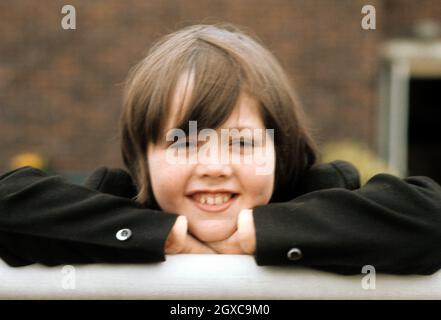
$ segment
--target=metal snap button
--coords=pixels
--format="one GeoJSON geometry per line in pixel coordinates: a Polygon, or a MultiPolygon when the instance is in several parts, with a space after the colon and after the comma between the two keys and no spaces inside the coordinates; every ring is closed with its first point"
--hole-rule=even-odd
{"type": "Polygon", "coordinates": [[[132,234],[131,230],[127,228],[119,230],[116,234],[116,238],[121,241],[124,241],[130,238],[132,234]]]}
{"type": "Polygon", "coordinates": [[[303,256],[302,251],[298,248],[293,248],[288,251],[287,256],[289,260],[294,261],[300,260],[303,256]]]}

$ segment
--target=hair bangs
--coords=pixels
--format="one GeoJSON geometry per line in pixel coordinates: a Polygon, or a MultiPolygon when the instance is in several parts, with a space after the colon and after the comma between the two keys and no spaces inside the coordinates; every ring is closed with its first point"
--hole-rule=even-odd
{"type": "MultiPolygon", "coordinates": [[[[190,121],[197,121],[197,126],[198,130],[209,128],[213,129],[217,128],[228,119],[237,103],[241,92],[244,86],[241,67],[225,51],[202,40],[198,40],[197,44],[193,47],[188,56],[188,66],[187,71],[182,72],[180,79],[176,80],[169,93],[165,115],[158,116],[158,119],[167,119],[174,114],[172,125],[166,128],[164,122],[160,126],[159,131],[164,138],[167,130],[174,129],[181,129],[188,134],[190,121]],[[183,93],[180,97],[179,101],[173,101],[172,97],[177,94],[179,84],[184,88],[183,93]]],[[[156,144],[161,137],[157,137],[156,144]]]]}

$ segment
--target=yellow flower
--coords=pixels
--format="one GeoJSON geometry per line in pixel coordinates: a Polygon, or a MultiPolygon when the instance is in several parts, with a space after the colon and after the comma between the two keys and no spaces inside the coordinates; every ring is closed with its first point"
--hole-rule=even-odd
{"type": "Polygon", "coordinates": [[[42,169],[45,167],[45,162],[42,156],[37,153],[27,152],[29,153],[22,153],[15,156],[11,159],[10,164],[11,170],[19,168],[25,166],[31,166],[35,168],[42,169]]]}

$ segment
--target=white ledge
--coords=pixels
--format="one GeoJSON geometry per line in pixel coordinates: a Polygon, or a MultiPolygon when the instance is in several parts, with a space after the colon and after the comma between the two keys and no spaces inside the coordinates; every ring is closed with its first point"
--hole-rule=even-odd
{"type": "Polygon", "coordinates": [[[257,266],[253,257],[242,255],[194,255],[167,256],[166,262],[145,264],[102,264],[74,265],[74,274],[69,266],[63,270],[63,266],[49,267],[38,265],[16,268],[11,268],[0,259],[0,299],[441,299],[441,271],[429,276],[402,276],[382,274],[376,274],[376,288],[372,290],[363,289],[362,280],[365,274],[347,276],[305,268],[290,266],[257,266]],[[75,289],[72,288],[74,276],[75,289]]]}

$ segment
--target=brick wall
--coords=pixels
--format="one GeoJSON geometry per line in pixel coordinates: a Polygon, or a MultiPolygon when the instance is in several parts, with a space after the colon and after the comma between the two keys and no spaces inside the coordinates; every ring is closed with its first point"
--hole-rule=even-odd
{"type": "Polygon", "coordinates": [[[412,35],[412,30],[415,23],[425,19],[432,19],[441,23],[441,2],[437,0],[421,0],[417,1],[411,0],[386,0],[384,3],[384,12],[386,12],[384,33],[385,37],[391,38],[392,37],[408,37],[412,35]]]}
{"type": "Polygon", "coordinates": [[[412,1],[382,0],[363,1],[359,0],[223,0],[173,1],[169,0],[127,1],[114,0],[98,1],[44,1],[7,0],[0,3],[0,171],[7,170],[10,157],[25,150],[43,153],[57,171],[89,172],[101,165],[118,167],[122,165],[116,133],[121,101],[121,84],[131,66],[142,57],[152,41],[169,32],[190,24],[224,21],[235,23],[250,29],[274,52],[292,79],[313,125],[320,144],[348,136],[374,147],[377,96],[378,48],[384,38],[401,35],[414,20],[429,15],[441,16],[440,8],[434,9],[437,0],[412,1]],[[365,4],[374,4],[377,10],[377,31],[367,31],[360,28],[361,8],[365,4]],[[60,25],[62,4],[73,4],[77,11],[77,30],[63,30],[60,25]]]}

